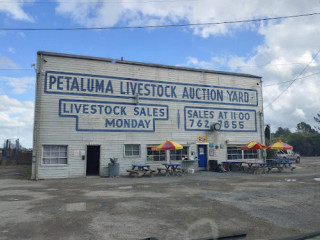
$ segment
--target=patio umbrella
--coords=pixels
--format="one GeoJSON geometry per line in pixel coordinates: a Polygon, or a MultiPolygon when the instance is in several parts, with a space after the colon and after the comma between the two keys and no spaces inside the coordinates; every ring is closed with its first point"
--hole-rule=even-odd
{"type": "MultiPolygon", "coordinates": [[[[166,142],[163,143],[157,146],[156,149],[158,151],[165,150],[163,151],[170,150],[179,150],[183,149],[183,146],[178,143],[177,143],[173,141],[171,141],[167,139],[166,142]]],[[[168,155],[167,154],[168,159],[167,157],[168,163],[169,161],[170,156],[168,155]]]]}
{"type": "Polygon", "coordinates": [[[292,150],[293,148],[292,146],[279,140],[280,141],[275,142],[277,143],[271,144],[269,147],[268,145],[268,149],[275,150],[292,150]]]}
{"type": "Polygon", "coordinates": [[[173,141],[171,141],[167,139],[166,142],[163,143],[157,146],[156,149],[157,151],[166,150],[178,150],[183,149],[183,146],[178,143],[177,143],[173,141]]]}
{"type": "Polygon", "coordinates": [[[241,147],[241,150],[245,150],[260,149],[267,149],[267,145],[266,147],[265,145],[255,141],[251,141],[251,142],[241,147]]]}
{"type": "MultiPolygon", "coordinates": [[[[255,141],[251,141],[251,142],[241,147],[241,150],[256,150],[261,149],[259,150],[267,149],[267,145],[266,147],[265,145],[255,141]]],[[[256,159],[255,160],[256,162],[256,159]]]]}

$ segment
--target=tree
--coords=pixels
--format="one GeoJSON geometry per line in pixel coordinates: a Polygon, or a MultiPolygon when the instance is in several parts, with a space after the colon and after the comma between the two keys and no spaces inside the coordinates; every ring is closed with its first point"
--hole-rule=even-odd
{"type": "MultiPolygon", "coordinates": [[[[314,117],[314,119],[318,124],[320,124],[320,115],[318,112],[316,117],[314,117]]],[[[314,128],[316,128],[316,129],[320,130],[320,126],[318,126],[314,128]]]]}
{"type": "Polygon", "coordinates": [[[312,156],[314,153],[314,148],[309,139],[307,135],[301,132],[297,132],[291,134],[288,140],[288,143],[293,146],[295,152],[297,152],[304,156],[312,156]]]}
{"type": "Polygon", "coordinates": [[[297,124],[297,131],[300,132],[308,134],[316,133],[317,132],[313,129],[312,128],[310,125],[304,122],[299,122],[301,123],[297,124]]]}
{"type": "Polygon", "coordinates": [[[277,131],[275,132],[274,137],[278,140],[286,141],[286,140],[291,133],[291,132],[289,128],[286,128],[278,127],[277,131]]]}
{"type": "MultiPolygon", "coordinates": [[[[297,126],[297,131],[293,133],[290,132],[289,128],[285,128],[279,127],[275,133],[272,133],[272,142],[277,142],[275,141],[280,140],[286,142],[293,146],[294,150],[299,153],[303,156],[320,156],[320,133],[315,130],[308,124],[304,122],[300,122],[297,126]]],[[[315,117],[315,121],[319,123],[318,129],[320,130],[320,114],[315,117]]]]}

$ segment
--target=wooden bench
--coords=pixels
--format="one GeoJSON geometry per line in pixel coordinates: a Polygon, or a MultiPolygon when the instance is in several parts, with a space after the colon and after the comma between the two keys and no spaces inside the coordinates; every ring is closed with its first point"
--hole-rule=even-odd
{"type": "Polygon", "coordinates": [[[157,172],[153,170],[127,170],[128,173],[129,171],[129,176],[132,177],[138,177],[147,176],[152,177],[154,172],[157,172]]]}
{"type": "Polygon", "coordinates": [[[167,175],[169,173],[168,169],[164,168],[157,168],[158,172],[157,174],[160,175],[167,175]]]}
{"type": "Polygon", "coordinates": [[[188,174],[188,169],[184,168],[177,168],[176,170],[178,176],[179,174],[179,176],[188,174]]]}
{"type": "Polygon", "coordinates": [[[287,165],[275,164],[273,165],[268,165],[267,167],[268,169],[267,173],[268,173],[274,168],[278,169],[278,172],[282,172],[286,167],[287,169],[289,166],[292,173],[295,168],[296,168],[295,166],[291,166],[291,164],[286,166],[287,165]]]}
{"type": "Polygon", "coordinates": [[[132,176],[137,177],[139,177],[139,171],[137,170],[127,170],[128,173],[129,171],[129,176],[132,177],[132,176]]]}
{"type": "Polygon", "coordinates": [[[130,176],[138,177],[139,174],[138,171],[134,170],[127,170],[128,173],[129,171],[129,176],[132,177],[130,176]]]}
{"type": "Polygon", "coordinates": [[[145,172],[146,174],[144,175],[149,175],[149,177],[152,177],[153,175],[153,173],[157,172],[154,170],[150,170],[152,169],[149,170],[145,172]]]}

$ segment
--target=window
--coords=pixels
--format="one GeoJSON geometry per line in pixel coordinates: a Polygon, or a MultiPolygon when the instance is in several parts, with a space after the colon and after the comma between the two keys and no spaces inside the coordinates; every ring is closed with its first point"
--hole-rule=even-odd
{"type": "MultiPolygon", "coordinates": [[[[147,160],[150,161],[165,161],[166,159],[166,151],[156,151],[154,146],[148,146],[147,149],[147,160]]],[[[188,155],[188,147],[183,147],[183,149],[179,150],[170,150],[170,159],[173,160],[182,160],[182,156],[183,157],[186,155],[188,155]]]]}
{"type": "Polygon", "coordinates": [[[147,147],[147,160],[150,161],[165,161],[166,159],[166,152],[164,151],[156,151],[155,148],[157,147],[153,147],[149,146],[151,147],[147,147]]]}
{"type": "Polygon", "coordinates": [[[43,146],[43,154],[42,163],[45,164],[67,164],[67,146],[51,145],[45,145],[47,146],[43,146]]]}
{"type": "Polygon", "coordinates": [[[257,150],[245,150],[244,153],[244,159],[257,159],[258,157],[258,155],[257,150]]]}
{"type": "Polygon", "coordinates": [[[240,159],[241,161],[242,157],[242,151],[240,146],[231,146],[227,147],[227,159],[230,160],[235,160],[240,159]]]}
{"type": "Polygon", "coordinates": [[[188,155],[188,147],[183,147],[183,149],[179,150],[170,150],[170,159],[173,160],[182,160],[182,156],[183,157],[186,155],[188,155]]]}
{"type": "Polygon", "coordinates": [[[227,159],[230,160],[234,160],[251,159],[257,159],[258,157],[258,151],[256,150],[246,150],[242,151],[241,148],[241,146],[231,146],[227,147],[227,159]]]}
{"type": "Polygon", "coordinates": [[[125,147],[124,152],[125,150],[125,157],[129,157],[140,156],[140,145],[138,144],[126,144],[125,147]]]}

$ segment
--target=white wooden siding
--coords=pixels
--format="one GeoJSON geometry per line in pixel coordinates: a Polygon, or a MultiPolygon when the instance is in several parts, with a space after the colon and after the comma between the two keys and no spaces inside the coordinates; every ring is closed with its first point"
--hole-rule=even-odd
{"type": "Polygon", "coordinates": [[[191,146],[189,150],[196,150],[195,145],[198,135],[208,135],[208,142],[212,142],[216,145],[223,146],[216,151],[217,155],[208,158],[222,161],[226,160],[227,145],[226,140],[231,144],[244,144],[252,140],[263,141],[260,130],[261,122],[263,127],[263,114],[261,120],[259,112],[263,112],[262,103],[262,92],[260,78],[237,75],[195,71],[144,65],[126,64],[91,59],[66,57],[62,55],[42,53],[42,57],[46,60],[42,62],[39,54],[37,69],[40,73],[37,79],[37,86],[35,110],[35,120],[34,147],[36,163],[33,163],[33,176],[41,179],[48,178],[64,178],[86,176],[86,160],[82,160],[80,156],[74,156],[74,151],[85,150],[87,145],[100,145],[100,168],[107,166],[110,157],[115,157],[119,159],[121,173],[125,172],[134,163],[146,163],[147,145],[161,143],[168,138],[186,146],[191,146]],[[135,99],[118,98],[95,96],[69,95],[45,93],[44,78],[47,71],[107,76],[138,79],[152,81],[163,81],[171,83],[196,84],[236,88],[253,89],[258,92],[258,106],[229,105],[216,103],[212,104],[197,102],[146,100],[140,99],[139,104],[151,104],[168,105],[169,111],[169,117],[168,121],[155,120],[155,132],[90,132],[76,131],[76,119],[68,117],[59,117],[59,99],[95,101],[103,101],[135,103],[135,99]],[[254,110],[256,114],[256,132],[231,132],[185,131],[184,118],[184,106],[248,110],[254,110]],[[50,166],[41,164],[42,145],[68,145],[68,164],[64,166],[50,166]],[[124,144],[141,144],[141,156],[136,158],[124,157],[124,144]],[[178,109],[180,113],[180,120],[179,129],[177,114],[178,109]],[[37,167],[37,176],[35,173],[37,167]]]}

